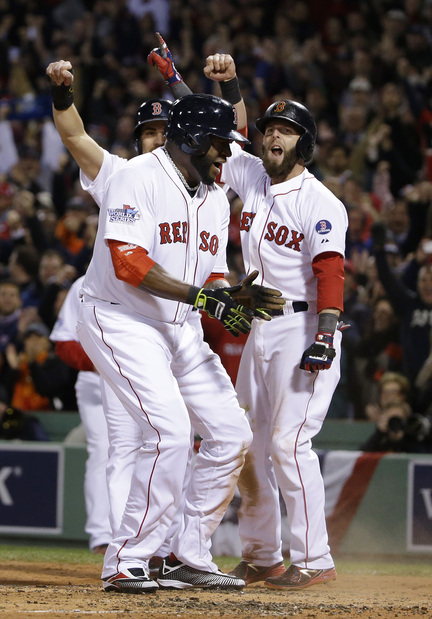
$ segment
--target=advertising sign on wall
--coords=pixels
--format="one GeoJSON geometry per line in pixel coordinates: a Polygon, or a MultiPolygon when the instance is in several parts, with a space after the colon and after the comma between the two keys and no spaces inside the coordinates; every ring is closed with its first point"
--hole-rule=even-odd
{"type": "Polygon", "coordinates": [[[64,466],[64,458],[63,449],[59,446],[19,444],[8,445],[2,441],[0,452],[0,533],[44,533],[57,534],[62,532],[62,518],[64,466]]]}
{"type": "Polygon", "coordinates": [[[432,462],[419,460],[412,460],[409,465],[408,498],[407,532],[408,536],[407,543],[407,547],[409,551],[421,551],[432,552],[432,462]]]}

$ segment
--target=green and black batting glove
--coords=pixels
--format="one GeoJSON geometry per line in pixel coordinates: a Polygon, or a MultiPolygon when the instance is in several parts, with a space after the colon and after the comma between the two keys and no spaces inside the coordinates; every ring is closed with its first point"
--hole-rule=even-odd
{"type": "Polygon", "coordinates": [[[196,309],[205,311],[210,317],[218,319],[223,325],[233,336],[237,337],[241,334],[247,334],[251,328],[250,322],[254,316],[254,312],[237,303],[228,293],[226,288],[208,289],[191,286],[187,302],[195,307],[196,309]]]}

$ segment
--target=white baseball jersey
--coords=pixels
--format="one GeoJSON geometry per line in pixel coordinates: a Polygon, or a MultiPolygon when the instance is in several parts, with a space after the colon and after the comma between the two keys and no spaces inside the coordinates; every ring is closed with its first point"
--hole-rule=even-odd
{"type": "Polygon", "coordinates": [[[236,192],[244,203],[240,226],[244,264],[247,273],[255,269],[259,271],[262,280],[257,282],[269,287],[279,289],[287,300],[315,301],[317,294],[316,280],[312,268],[312,260],[319,254],[325,252],[336,252],[344,256],[345,238],[348,221],[344,205],[306,169],[301,175],[282,183],[271,185],[261,159],[244,152],[237,143],[231,145],[232,155],[222,168],[222,181],[228,183],[236,192]]]}
{"type": "Polygon", "coordinates": [[[92,196],[99,208],[101,208],[106,188],[106,184],[108,177],[126,164],[128,160],[117,155],[111,154],[103,148],[103,163],[95,179],[92,182],[80,169],[80,180],[82,188],[88,192],[92,196]]]}
{"type": "Polygon", "coordinates": [[[202,286],[212,272],[227,272],[226,249],[230,211],[228,201],[223,191],[217,185],[207,186],[202,183],[193,198],[189,195],[161,147],[152,152],[135,158],[128,162],[108,179],[99,224],[93,257],[85,277],[83,291],[89,296],[113,303],[119,303],[131,310],[147,317],[172,323],[184,323],[191,311],[190,305],[162,299],[119,280],[115,276],[109,248],[105,239],[113,239],[132,245],[137,245],[148,251],[149,256],[174,276],[193,285],[202,286]],[[154,195],[158,196],[156,205],[154,195]]]}

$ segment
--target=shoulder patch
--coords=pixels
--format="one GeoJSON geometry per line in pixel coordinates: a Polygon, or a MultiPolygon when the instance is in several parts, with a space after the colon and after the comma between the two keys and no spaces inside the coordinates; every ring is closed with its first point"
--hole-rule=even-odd
{"type": "Polygon", "coordinates": [[[321,220],[316,224],[315,228],[317,233],[321,235],[323,235],[327,234],[332,230],[332,226],[330,222],[327,220],[321,220]]]}
{"type": "Polygon", "coordinates": [[[124,223],[128,224],[132,224],[140,220],[140,215],[139,210],[135,208],[124,204],[122,208],[118,209],[108,209],[109,219],[110,222],[124,223]]]}

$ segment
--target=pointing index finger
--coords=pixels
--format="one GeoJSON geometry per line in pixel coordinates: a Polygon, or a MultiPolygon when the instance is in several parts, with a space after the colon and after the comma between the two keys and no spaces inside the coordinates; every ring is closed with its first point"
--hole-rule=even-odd
{"type": "Polygon", "coordinates": [[[159,32],[156,32],[156,35],[158,39],[161,49],[162,56],[164,59],[167,55],[167,45],[159,32]]]}

